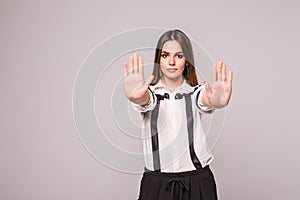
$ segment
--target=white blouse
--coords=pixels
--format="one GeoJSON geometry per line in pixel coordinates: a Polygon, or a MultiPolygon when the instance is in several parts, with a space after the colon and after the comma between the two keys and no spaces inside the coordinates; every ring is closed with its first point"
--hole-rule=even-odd
{"type": "Polygon", "coordinates": [[[160,80],[157,84],[149,87],[150,97],[151,95],[150,102],[147,106],[141,106],[132,102],[133,107],[136,111],[140,112],[143,118],[142,134],[143,140],[143,149],[146,169],[164,172],[178,172],[195,170],[210,164],[214,157],[207,146],[206,139],[201,119],[201,115],[205,113],[211,113],[215,110],[201,105],[201,101],[202,95],[205,90],[205,85],[200,85],[193,87],[188,84],[185,79],[182,85],[176,88],[174,92],[170,92],[160,80]]]}

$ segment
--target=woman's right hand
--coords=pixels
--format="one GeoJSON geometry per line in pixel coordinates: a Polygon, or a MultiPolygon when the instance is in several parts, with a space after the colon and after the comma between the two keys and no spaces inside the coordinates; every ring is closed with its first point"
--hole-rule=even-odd
{"type": "Polygon", "coordinates": [[[150,99],[149,93],[148,92],[148,88],[152,81],[154,77],[152,74],[146,81],[145,83],[144,78],[144,73],[143,62],[142,58],[135,53],[133,56],[130,56],[130,66],[129,70],[126,62],[124,62],[123,69],[124,69],[124,73],[123,84],[125,93],[128,99],[134,103],[136,103],[140,105],[144,105],[148,103],[150,99]]]}

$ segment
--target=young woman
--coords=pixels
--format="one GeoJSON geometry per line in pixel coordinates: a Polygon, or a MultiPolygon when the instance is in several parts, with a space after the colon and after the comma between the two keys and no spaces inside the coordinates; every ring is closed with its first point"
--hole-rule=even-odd
{"type": "Polygon", "coordinates": [[[145,161],[145,170],[142,177],[140,187],[139,200],[164,200],[168,199],[189,200],[217,200],[217,190],[214,176],[208,165],[213,161],[213,156],[207,146],[201,120],[201,115],[212,112],[217,108],[225,107],[228,103],[232,92],[232,80],[233,72],[229,70],[228,81],[226,77],[226,65],[221,61],[218,62],[218,66],[214,65],[212,72],[212,83],[210,86],[205,80],[203,85],[199,85],[195,70],[193,53],[191,43],[186,34],[179,30],[171,30],[164,33],[160,38],[157,45],[155,55],[153,73],[146,81],[144,80],[143,63],[142,58],[135,53],[130,59],[130,68],[125,61],[123,68],[124,70],[124,76],[123,83],[126,96],[131,101],[134,108],[142,114],[143,120],[143,146],[145,161]]]}

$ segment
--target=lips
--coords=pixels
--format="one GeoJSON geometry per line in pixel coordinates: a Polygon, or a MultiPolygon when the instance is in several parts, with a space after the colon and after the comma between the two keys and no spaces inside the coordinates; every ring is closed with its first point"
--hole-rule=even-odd
{"type": "Polygon", "coordinates": [[[175,72],[179,69],[175,68],[167,68],[167,71],[171,72],[175,72]]]}

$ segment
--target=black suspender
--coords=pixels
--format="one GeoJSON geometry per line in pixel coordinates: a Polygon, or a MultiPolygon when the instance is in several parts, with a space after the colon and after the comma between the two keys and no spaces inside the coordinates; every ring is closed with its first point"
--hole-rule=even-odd
{"type": "Polygon", "coordinates": [[[190,156],[192,161],[196,169],[198,169],[202,168],[202,166],[195,152],[194,147],[194,125],[193,112],[192,108],[191,95],[187,95],[185,96],[186,110],[187,125],[188,133],[189,144],[190,156]]]}
{"type": "Polygon", "coordinates": [[[155,171],[159,170],[160,172],[160,165],[159,148],[158,133],[157,126],[157,122],[159,110],[159,103],[157,103],[154,109],[151,114],[151,137],[152,147],[153,159],[154,169],[155,171]]]}
{"type": "Polygon", "coordinates": [[[169,99],[169,95],[170,94],[166,93],[163,95],[155,94],[157,98],[157,103],[154,109],[151,114],[151,133],[152,149],[153,157],[154,171],[160,171],[161,167],[160,163],[159,148],[158,132],[157,125],[158,115],[159,113],[160,101],[165,99],[165,98],[169,99]]]}

